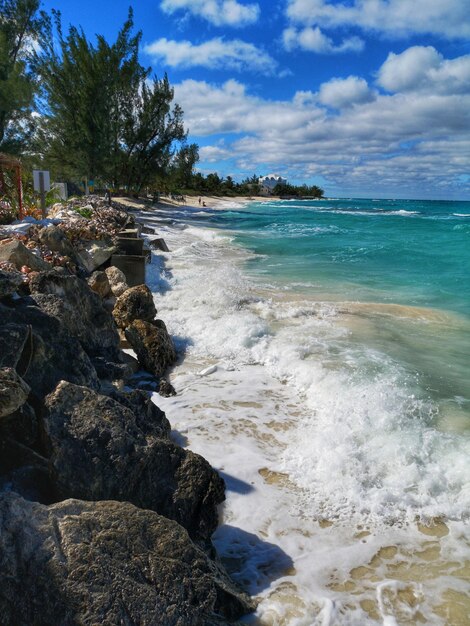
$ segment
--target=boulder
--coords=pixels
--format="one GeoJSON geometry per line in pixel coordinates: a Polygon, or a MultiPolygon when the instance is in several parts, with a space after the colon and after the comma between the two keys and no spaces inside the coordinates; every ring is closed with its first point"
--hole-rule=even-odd
{"type": "MultiPolygon", "coordinates": [[[[217,505],[224,500],[224,481],[202,457],[179,447],[167,439],[159,438],[155,426],[148,423],[148,407],[136,417],[141,400],[130,399],[127,406],[107,396],[101,395],[89,389],[62,381],[45,400],[46,410],[44,417],[44,441],[53,471],[53,478],[60,499],[71,497],[87,500],[99,500],[108,499],[131,502],[140,508],[150,509],[175,520],[187,529],[192,538],[207,543],[218,522],[217,505]]],[[[157,418],[156,422],[166,427],[162,419],[157,418]]]]}
{"type": "Polygon", "coordinates": [[[60,380],[64,380],[88,386],[95,389],[99,388],[99,381],[95,370],[88,356],[77,339],[71,335],[58,318],[47,314],[36,306],[32,306],[21,301],[18,305],[13,308],[0,305],[0,328],[6,325],[16,324],[30,326],[32,334],[32,342],[30,364],[24,379],[38,397],[45,395],[55,388],[60,380]]]}
{"type": "Polygon", "coordinates": [[[148,394],[140,390],[134,390],[130,392],[121,392],[115,391],[110,394],[113,399],[130,409],[134,413],[136,420],[136,424],[144,434],[149,441],[149,437],[165,439],[170,440],[171,426],[164,412],[158,406],[153,403],[148,394]]]}
{"type": "Polygon", "coordinates": [[[177,358],[175,347],[163,321],[157,320],[150,322],[139,320],[135,320],[125,330],[125,336],[136,353],[139,361],[144,368],[158,377],[162,376],[168,368],[176,362],[177,358]]]}
{"type": "Polygon", "coordinates": [[[96,240],[84,242],[83,248],[77,252],[78,258],[81,264],[85,267],[88,272],[92,272],[110,259],[113,254],[117,249],[117,247],[108,241],[104,240],[96,240]]]}
{"type": "Polygon", "coordinates": [[[18,240],[0,245],[0,262],[3,261],[12,263],[19,271],[24,265],[35,271],[43,271],[51,268],[50,264],[44,261],[41,257],[37,256],[27,248],[18,240]]]}
{"type": "Polygon", "coordinates": [[[0,418],[7,416],[14,412],[26,402],[31,388],[27,384],[16,372],[13,368],[3,367],[0,370],[0,418]]]}
{"type": "Polygon", "coordinates": [[[0,366],[15,368],[20,376],[24,376],[28,369],[31,360],[33,347],[32,344],[32,333],[30,325],[23,324],[7,323],[0,327],[0,366]]]}
{"type": "Polygon", "coordinates": [[[161,379],[159,382],[158,393],[163,397],[171,397],[176,395],[176,391],[169,381],[165,379],[161,379]]]}
{"type": "Polygon", "coordinates": [[[77,255],[73,246],[62,229],[54,225],[50,225],[50,226],[43,228],[39,231],[39,241],[52,251],[57,252],[63,256],[68,256],[75,260],[77,255]]]}
{"type": "Polygon", "coordinates": [[[67,501],[48,506],[25,500],[13,492],[0,495],[0,553],[2,557],[2,584],[0,588],[0,624],[20,626],[74,626],[78,624],[161,626],[226,626],[254,609],[253,602],[230,581],[224,570],[205,555],[191,540],[181,526],[151,511],[140,510],[128,503],[67,501]]]}
{"type": "Polygon", "coordinates": [[[143,284],[127,289],[117,300],[113,312],[114,319],[118,327],[124,329],[128,326],[135,320],[153,321],[157,313],[152,294],[147,285],[143,284]]]}
{"type": "Polygon", "coordinates": [[[118,297],[124,293],[129,287],[126,281],[126,278],[123,272],[118,268],[114,266],[109,266],[105,271],[108,278],[112,293],[116,297],[118,297]]]}
{"type": "Polygon", "coordinates": [[[35,411],[31,405],[26,402],[13,413],[3,420],[0,424],[0,439],[12,439],[26,446],[31,446],[35,444],[39,433],[38,420],[35,411]]]}
{"type": "Polygon", "coordinates": [[[30,280],[30,289],[34,301],[43,311],[58,318],[70,334],[79,340],[84,350],[91,356],[103,356],[110,360],[119,362],[119,336],[112,315],[103,307],[100,297],[90,289],[86,281],[71,275],[63,275],[52,271],[34,275],[30,280]]]}
{"type": "Polygon", "coordinates": [[[91,290],[99,295],[103,299],[108,298],[112,293],[107,274],[103,271],[94,271],[87,281],[89,286],[91,290]]]}
{"type": "Polygon", "coordinates": [[[23,275],[20,273],[0,270],[0,298],[11,295],[16,292],[23,282],[23,275]]]}

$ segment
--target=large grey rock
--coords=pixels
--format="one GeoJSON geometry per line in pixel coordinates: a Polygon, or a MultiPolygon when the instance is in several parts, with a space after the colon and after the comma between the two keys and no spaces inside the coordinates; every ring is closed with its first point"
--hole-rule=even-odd
{"type": "Polygon", "coordinates": [[[32,344],[32,333],[31,326],[24,324],[18,324],[13,323],[0,326],[0,366],[15,368],[21,377],[27,372],[31,360],[33,347],[32,344]]]}
{"type": "Polygon", "coordinates": [[[155,319],[152,323],[140,320],[134,320],[125,330],[125,336],[136,353],[139,361],[144,368],[158,377],[162,376],[168,368],[176,362],[177,358],[175,347],[163,321],[155,319]]]}
{"type": "Polygon", "coordinates": [[[22,266],[26,266],[36,271],[43,271],[51,268],[50,264],[46,262],[41,258],[35,255],[18,240],[17,240],[1,245],[0,246],[0,261],[4,261],[12,263],[19,271],[22,266]]]}
{"type": "Polygon", "coordinates": [[[57,252],[64,256],[68,256],[75,260],[76,258],[76,252],[73,246],[62,229],[54,225],[50,225],[50,226],[43,228],[39,231],[39,241],[52,251],[57,252]]]}
{"type": "Polygon", "coordinates": [[[203,458],[179,447],[167,439],[160,439],[154,428],[144,426],[147,414],[137,417],[133,410],[111,398],[94,392],[84,387],[62,382],[45,400],[44,437],[60,498],[73,497],[86,500],[110,499],[131,502],[137,506],[153,510],[177,521],[186,528],[193,538],[207,542],[218,523],[217,505],[224,500],[224,482],[203,458]]]}
{"type": "Polygon", "coordinates": [[[143,284],[127,289],[116,301],[113,312],[113,316],[118,327],[124,329],[128,326],[135,320],[153,321],[157,313],[152,294],[147,285],[143,284]]]}
{"type": "Polygon", "coordinates": [[[134,414],[136,419],[136,424],[150,442],[150,438],[165,439],[169,440],[171,430],[171,426],[165,414],[158,406],[153,403],[148,394],[141,390],[134,390],[130,392],[121,392],[114,390],[109,396],[131,410],[134,414]]]}
{"type": "Polygon", "coordinates": [[[23,278],[21,273],[0,270],[0,298],[11,295],[16,292],[23,282],[23,278]]]}
{"type": "Polygon", "coordinates": [[[14,626],[71,626],[100,624],[106,626],[226,626],[254,608],[249,598],[235,587],[224,571],[195,546],[181,526],[151,511],[140,510],[128,503],[67,501],[48,506],[26,501],[14,493],[0,495],[0,549],[2,569],[2,583],[0,587],[0,624],[14,626]]]}
{"type": "Polygon", "coordinates": [[[57,317],[71,335],[79,340],[84,350],[91,356],[105,356],[109,359],[118,361],[120,352],[120,339],[112,315],[103,306],[100,297],[90,289],[86,281],[71,275],[63,275],[52,271],[36,274],[30,280],[30,289],[34,300],[40,308],[50,315],[57,317]]]}
{"type": "Polygon", "coordinates": [[[30,363],[24,379],[29,385],[36,396],[41,397],[53,390],[61,379],[88,386],[95,389],[99,388],[99,381],[95,370],[88,356],[77,339],[70,334],[57,317],[46,314],[37,307],[21,303],[14,308],[0,306],[0,328],[8,324],[14,324],[30,326],[32,333],[32,343],[30,363]]]}
{"type": "Polygon", "coordinates": [[[6,367],[0,368],[0,418],[7,416],[14,412],[25,403],[29,395],[30,389],[26,382],[18,375],[14,369],[6,367]]]}
{"type": "Polygon", "coordinates": [[[111,266],[107,268],[106,267],[105,271],[108,278],[112,293],[116,297],[118,297],[124,293],[129,287],[127,283],[125,275],[120,269],[115,266],[111,266]]]}

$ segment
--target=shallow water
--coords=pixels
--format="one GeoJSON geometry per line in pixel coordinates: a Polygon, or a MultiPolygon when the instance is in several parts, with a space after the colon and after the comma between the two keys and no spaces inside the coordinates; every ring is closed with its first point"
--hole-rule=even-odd
{"type": "Polygon", "coordinates": [[[257,613],[246,622],[270,625],[468,624],[470,571],[469,507],[470,398],[468,353],[470,332],[468,279],[470,211],[465,203],[379,203],[360,201],[235,206],[229,211],[208,211],[203,215],[189,209],[161,216],[167,221],[158,228],[173,252],[157,257],[149,278],[159,311],[186,357],[171,375],[179,396],[155,400],[167,413],[178,441],[205,456],[225,476],[228,498],[221,512],[223,523],[215,535],[216,546],[235,579],[260,600],[257,613]]]}

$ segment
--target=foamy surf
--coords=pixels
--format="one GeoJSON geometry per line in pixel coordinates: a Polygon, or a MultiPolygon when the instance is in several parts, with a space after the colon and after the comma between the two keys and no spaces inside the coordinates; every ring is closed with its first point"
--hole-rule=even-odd
{"type": "MultiPolygon", "coordinates": [[[[322,301],[284,293],[246,278],[242,267],[252,254],[231,244],[232,237],[191,225],[182,232],[167,228],[164,235],[173,253],[167,257],[163,276],[150,277],[159,311],[187,356],[171,377],[180,394],[173,399],[154,398],[167,413],[179,439],[204,456],[225,476],[228,492],[221,525],[214,538],[219,552],[234,578],[260,600],[257,613],[246,622],[276,626],[400,624],[464,624],[468,613],[468,580],[470,553],[466,520],[470,506],[468,471],[469,439],[460,433],[443,433],[434,428],[441,408],[420,390],[419,382],[400,362],[378,350],[350,340],[358,330],[349,319],[365,318],[367,335],[371,331],[366,306],[322,301]]],[[[391,307],[373,306],[373,316],[413,318],[416,323],[441,324],[441,316],[391,307]]]]}

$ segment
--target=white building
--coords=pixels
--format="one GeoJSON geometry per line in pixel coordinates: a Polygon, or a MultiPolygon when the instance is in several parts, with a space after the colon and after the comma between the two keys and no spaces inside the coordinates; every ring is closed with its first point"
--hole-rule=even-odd
{"type": "Polygon", "coordinates": [[[278,185],[286,185],[288,180],[284,178],[277,174],[269,174],[259,178],[259,183],[261,187],[262,192],[270,194],[274,188],[278,185]]]}

